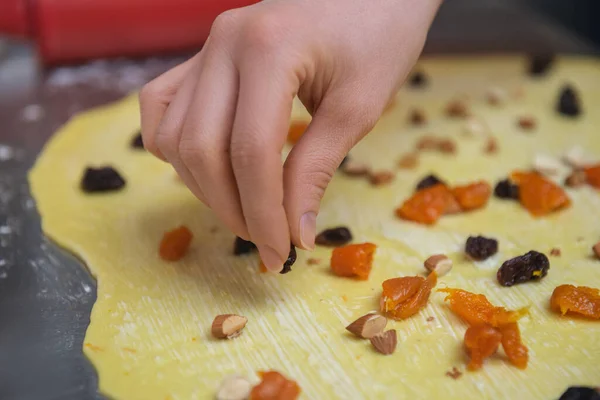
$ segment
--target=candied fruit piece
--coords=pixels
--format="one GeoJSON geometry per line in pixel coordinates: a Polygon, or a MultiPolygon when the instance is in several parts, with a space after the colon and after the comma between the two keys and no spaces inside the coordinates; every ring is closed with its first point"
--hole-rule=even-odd
{"type": "Polygon", "coordinates": [[[304,121],[293,121],[290,125],[287,138],[288,143],[292,144],[296,144],[300,139],[306,130],[309,124],[304,121]]]}
{"type": "Polygon", "coordinates": [[[586,177],[587,183],[596,188],[600,189],[600,164],[599,164],[597,165],[596,165],[584,168],[584,172],[586,177]]]}
{"type": "Polygon", "coordinates": [[[519,328],[517,323],[508,323],[510,324],[503,325],[498,328],[502,336],[501,342],[505,353],[512,364],[521,369],[525,369],[527,367],[528,359],[528,348],[522,343],[519,328]]]}
{"type": "Polygon", "coordinates": [[[587,318],[600,320],[600,289],[583,286],[561,285],[554,289],[550,301],[552,310],[563,315],[567,314],[583,316],[587,318]]]}
{"type": "Polygon", "coordinates": [[[527,313],[527,308],[523,308],[513,312],[502,307],[497,307],[490,303],[484,295],[471,293],[461,289],[446,288],[437,290],[448,294],[444,300],[449,302],[450,309],[458,316],[470,325],[488,324],[494,327],[496,327],[517,321],[527,313]]]}
{"type": "Polygon", "coordinates": [[[502,338],[502,336],[498,329],[486,324],[482,324],[478,325],[470,326],[465,333],[464,340],[465,347],[471,359],[467,367],[471,371],[477,370],[481,368],[485,359],[496,353],[502,338]]]}
{"type": "Polygon", "coordinates": [[[466,185],[452,188],[452,193],[462,210],[466,211],[481,208],[486,204],[491,194],[492,190],[490,185],[483,181],[480,181],[466,185]]]}
{"type": "Polygon", "coordinates": [[[532,250],[525,254],[506,261],[502,264],[497,273],[497,281],[503,286],[509,286],[533,280],[539,280],[546,276],[550,267],[549,260],[546,255],[532,250]]]}
{"type": "Polygon", "coordinates": [[[542,216],[566,207],[570,206],[570,200],[563,189],[541,175],[534,172],[520,172],[518,171],[511,174],[511,178],[519,187],[519,199],[521,204],[534,216],[542,216]]]}
{"type": "Polygon", "coordinates": [[[484,260],[492,256],[497,253],[498,249],[498,244],[497,240],[480,236],[469,236],[466,242],[465,248],[465,252],[473,259],[479,261],[484,260]]]}
{"type": "Polygon", "coordinates": [[[356,277],[361,280],[365,280],[368,279],[372,266],[373,257],[376,249],[376,245],[371,243],[363,243],[361,244],[353,244],[335,248],[332,253],[331,262],[331,269],[336,275],[346,277],[356,277]]]}
{"type": "Polygon", "coordinates": [[[417,191],[413,196],[406,200],[400,208],[396,209],[396,215],[400,218],[429,225],[434,223],[444,214],[452,212],[460,208],[450,190],[444,184],[439,184],[417,191]]]}
{"type": "Polygon", "coordinates": [[[383,291],[381,301],[382,311],[386,312],[391,318],[398,320],[405,319],[413,315],[426,306],[430,295],[437,282],[437,274],[433,271],[426,279],[421,277],[409,277],[395,278],[384,281],[382,285],[383,291]]]}
{"type": "Polygon", "coordinates": [[[288,379],[277,371],[262,371],[257,374],[261,377],[261,382],[252,388],[249,399],[252,400],[293,400],[297,398],[301,392],[300,388],[296,382],[288,379]]]}
{"type": "Polygon", "coordinates": [[[317,235],[314,242],[318,245],[335,247],[344,245],[348,243],[352,240],[352,235],[350,231],[347,227],[343,226],[339,227],[327,229],[321,232],[317,235]]]}
{"type": "Polygon", "coordinates": [[[187,252],[194,234],[185,226],[181,226],[173,230],[165,233],[160,244],[159,253],[161,258],[167,261],[176,261],[182,258],[187,252]]]}

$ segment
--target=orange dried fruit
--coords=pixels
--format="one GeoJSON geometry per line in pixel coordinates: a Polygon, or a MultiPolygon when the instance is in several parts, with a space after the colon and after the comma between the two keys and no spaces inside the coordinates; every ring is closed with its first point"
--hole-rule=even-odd
{"type": "Polygon", "coordinates": [[[431,291],[437,282],[437,274],[433,272],[426,278],[417,276],[411,277],[392,278],[387,280],[382,283],[383,291],[381,299],[381,311],[386,313],[392,318],[398,320],[405,319],[415,314],[427,305],[431,291]]]}
{"type": "Polygon", "coordinates": [[[464,340],[465,349],[471,358],[467,368],[472,371],[480,369],[483,365],[484,360],[494,354],[497,350],[501,341],[502,336],[498,329],[486,324],[470,326],[465,333],[464,340]]]}
{"type": "Polygon", "coordinates": [[[561,285],[554,289],[550,301],[551,309],[554,311],[563,315],[569,314],[582,316],[587,318],[600,320],[600,289],[583,286],[561,285]]]}
{"type": "Polygon", "coordinates": [[[483,181],[480,181],[466,185],[452,188],[452,193],[463,211],[472,210],[483,207],[487,202],[492,192],[491,186],[487,183],[483,181]]]}
{"type": "Polygon", "coordinates": [[[584,172],[586,177],[587,182],[592,186],[596,188],[600,189],[600,164],[599,164],[584,168],[584,172]]]}
{"type": "Polygon", "coordinates": [[[522,172],[516,171],[511,174],[511,180],[517,184],[519,188],[519,201],[533,216],[542,216],[566,207],[570,206],[570,200],[564,190],[560,187],[536,172],[522,172]]]}
{"type": "Polygon", "coordinates": [[[309,123],[304,121],[293,121],[290,125],[288,132],[287,139],[288,143],[292,144],[296,144],[300,139],[308,127],[309,123]]]}
{"type": "Polygon", "coordinates": [[[249,399],[252,400],[293,400],[297,398],[301,392],[300,388],[296,382],[288,379],[277,371],[261,371],[257,374],[261,377],[261,382],[252,388],[249,399]]]}
{"type": "Polygon", "coordinates": [[[488,324],[494,327],[516,322],[528,312],[526,307],[513,312],[502,307],[497,307],[490,303],[484,295],[480,294],[476,294],[460,289],[447,288],[437,290],[448,294],[444,300],[449,302],[450,309],[458,316],[470,325],[488,324]]]}
{"type": "Polygon", "coordinates": [[[407,200],[403,204],[400,208],[396,209],[396,215],[400,218],[429,225],[434,223],[444,214],[454,212],[460,208],[448,187],[442,184],[437,184],[417,191],[407,200]]]}
{"type": "Polygon", "coordinates": [[[527,367],[528,359],[528,348],[522,343],[519,328],[517,323],[508,323],[510,324],[503,325],[498,328],[502,336],[501,342],[504,350],[510,362],[515,366],[521,369],[525,369],[527,367]]]}
{"type": "Polygon", "coordinates": [[[355,277],[361,280],[368,279],[372,266],[373,257],[376,249],[376,245],[371,243],[363,243],[361,244],[353,244],[335,248],[332,253],[331,262],[330,266],[332,270],[336,275],[344,277],[355,277]]]}
{"type": "Polygon", "coordinates": [[[190,230],[186,226],[181,226],[173,230],[165,233],[160,243],[159,254],[161,258],[167,261],[176,261],[182,258],[187,252],[193,236],[190,230]]]}

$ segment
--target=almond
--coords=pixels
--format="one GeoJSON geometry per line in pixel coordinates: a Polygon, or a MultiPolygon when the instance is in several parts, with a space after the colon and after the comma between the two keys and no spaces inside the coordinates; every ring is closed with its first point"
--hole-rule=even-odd
{"type": "Polygon", "coordinates": [[[448,117],[463,118],[469,116],[469,112],[467,103],[462,100],[453,100],[447,104],[446,109],[446,113],[448,117]]]}
{"type": "Polygon", "coordinates": [[[498,145],[497,140],[493,137],[489,137],[486,142],[484,149],[484,152],[488,154],[493,154],[497,153],[498,149],[498,145]]]}
{"type": "Polygon", "coordinates": [[[422,125],[426,123],[427,119],[425,114],[423,110],[419,109],[415,109],[411,112],[410,117],[410,122],[414,125],[422,125]]]}
{"type": "Polygon", "coordinates": [[[391,183],[394,179],[395,178],[395,174],[393,172],[389,171],[378,171],[371,173],[369,178],[372,185],[377,186],[383,185],[391,183]]]}
{"type": "Polygon", "coordinates": [[[433,136],[429,135],[423,137],[417,142],[416,147],[419,150],[436,150],[439,148],[439,144],[440,140],[433,136]]]}
{"type": "Polygon", "coordinates": [[[466,135],[471,136],[480,136],[484,134],[487,130],[486,125],[482,121],[475,117],[469,117],[466,122],[464,131],[466,135]]]}
{"type": "Polygon", "coordinates": [[[600,242],[597,242],[592,248],[593,251],[595,255],[599,260],[600,258],[600,242]]]}
{"type": "Polygon", "coordinates": [[[242,330],[245,326],[248,320],[246,317],[233,314],[226,314],[224,315],[219,315],[213,320],[211,331],[212,335],[216,338],[227,338],[229,339],[234,338],[240,335],[242,330]]]}
{"type": "Polygon", "coordinates": [[[347,330],[358,337],[368,339],[382,332],[385,328],[387,324],[387,319],[381,315],[375,314],[366,314],[356,320],[346,327],[346,331],[347,330]]]}
{"type": "Polygon", "coordinates": [[[394,329],[375,335],[369,339],[375,350],[382,354],[386,355],[390,355],[395,351],[397,344],[397,334],[395,329],[394,329]]]}
{"type": "Polygon", "coordinates": [[[534,117],[530,116],[520,116],[518,120],[518,124],[522,129],[527,130],[531,130],[535,129],[536,125],[536,121],[534,117]]]}
{"type": "Polygon", "coordinates": [[[217,392],[216,397],[217,400],[243,400],[248,399],[252,389],[251,383],[245,378],[241,376],[237,375],[233,375],[225,378],[222,382],[217,392]]]}
{"type": "Polygon", "coordinates": [[[397,166],[400,168],[407,169],[411,169],[415,168],[418,164],[418,155],[414,153],[410,153],[402,156],[398,161],[397,166]]]}
{"type": "Polygon", "coordinates": [[[580,169],[584,168],[587,164],[586,156],[582,147],[578,146],[573,146],[564,153],[562,158],[565,163],[573,168],[580,169]]]}
{"type": "Polygon", "coordinates": [[[583,185],[586,183],[587,179],[585,172],[582,170],[574,170],[565,180],[565,185],[569,187],[578,187],[583,185]]]}
{"type": "Polygon", "coordinates": [[[454,154],[456,151],[456,146],[454,142],[450,139],[443,139],[438,142],[438,150],[443,153],[450,154],[454,154]]]}
{"type": "Polygon", "coordinates": [[[341,167],[341,171],[345,174],[349,176],[364,176],[369,174],[370,170],[369,166],[366,164],[354,161],[351,159],[344,163],[341,167]]]}
{"type": "Polygon", "coordinates": [[[487,90],[486,96],[487,102],[491,105],[500,105],[505,104],[508,98],[508,94],[507,91],[499,87],[492,87],[487,90]]]}
{"type": "Polygon", "coordinates": [[[560,171],[561,167],[560,162],[556,159],[550,156],[543,154],[538,153],[534,157],[533,166],[534,170],[541,174],[550,175],[554,175],[560,171]]]}
{"type": "Polygon", "coordinates": [[[452,260],[445,255],[441,254],[437,254],[429,257],[424,263],[425,268],[430,272],[435,272],[438,277],[445,275],[452,269],[453,264],[452,260]]]}

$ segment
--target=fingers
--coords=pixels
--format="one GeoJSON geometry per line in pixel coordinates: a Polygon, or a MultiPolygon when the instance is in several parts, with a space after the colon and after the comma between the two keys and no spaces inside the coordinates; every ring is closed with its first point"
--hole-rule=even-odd
{"type": "Polygon", "coordinates": [[[251,239],[258,247],[262,261],[269,270],[279,272],[290,251],[290,243],[289,228],[283,204],[282,164],[281,153],[284,144],[291,112],[293,98],[297,85],[289,75],[272,65],[267,67],[258,62],[252,62],[241,69],[239,94],[231,141],[231,160],[239,192],[244,217],[251,239]]]}

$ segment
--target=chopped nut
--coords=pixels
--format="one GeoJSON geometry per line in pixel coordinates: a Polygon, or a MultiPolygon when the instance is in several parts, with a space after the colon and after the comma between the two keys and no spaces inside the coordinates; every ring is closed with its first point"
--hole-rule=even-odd
{"type": "Polygon", "coordinates": [[[363,163],[357,162],[351,159],[345,162],[341,167],[341,171],[345,174],[349,176],[364,176],[369,174],[370,170],[369,166],[363,163]]]}
{"type": "Polygon", "coordinates": [[[497,140],[493,137],[489,137],[486,142],[484,149],[484,152],[488,154],[493,154],[497,153],[498,149],[498,147],[497,140]]]}
{"type": "Polygon", "coordinates": [[[399,168],[410,169],[415,168],[418,164],[418,155],[415,153],[410,153],[404,155],[399,159],[397,164],[399,168]]]}
{"type": "Polygon", "coordinates": [[[426,320],[427,322],[431,322],[435,320],[436,319],[432,316],[428,317],[426,320]]]}
{"type": "Polygon", "coordinates": [[[574,170],[565,180],[565,185],[569,187],[579,187],[585,184],[587,180],[586,173],[582,170],[574,170]]]}
{"type": "Polygon", "coordinates": [[[307,260],[307,264],[310,265],[316,265],[320,264],[320,260],[316,258],[308,258],[307,260]]]}
{"type": "Polygon", "coordinates": [[[443,153],[450,154],[454,154],[456,151],[456,146],[454,142],[450,139],[443,139],[438,142],[438,150],[442,152],[443,153]]]}
{"type": "Polygon", "coordinates": [[[372,185],[377,186],[383,185],[391,183],[394,179],[395,178],[395,174],[393,172],[389,171],[377,171],[370,174],[370,181],[372,185]]]}
{"type": "Polygon", "coordinates": [[[240,335],[248,320],[246,317],[233,314],[226,314],[224,315],[219,315],[213,320],[211,331],[212,335],[216,338],[227,338],[229,339],[234,338],[240,335]]]}
{"type": "Polygon", "coordinates": [[[592,248],[593,251],[595,255],[599,260],[600,258],[600,242],[597,242],[592,248]]]}
{"type": "Polygon", "coordinates": [[[429,257],[425,260],[424,265],[428,272],[436,272],[437,276],[440,277],[445,275],[451,270],[453,265],[452,260],[445,255],[441,254],[437,254],[429,257]]]}
{"type": "Polygon", "coordinates": [[[462,100],[458,99],[450,102],[446,107],[446,112],[447,116],[455,118],[464,118],[468,116],[469,112],[467,103],[462,100]]]}
{"type": "Polygon", "coordinates": [[[462,372],[455,367],[454,368],[453,366],[451,371],[447,371],[445,375],[455,380],[461,377],[462,376],[462,372]]]}
{"type": "Polygon", "coordinates": [[[481,122],[478,118],[474,117],[469,117],[466,122],[465,125],[465,133],[471,136],[471,135],[480,136],[484,134],[487,130],[485,124],[481,122]]]}
{"type": "Polygon", "coordinates": [[[375,314],[366,314],[356,320],[346,327],[346,330],[357,336],[361,338],[369,339],[378,334],[382,333],[385,328],[387,324],[387,319],[381,315],[375,314]]]}
{"type": "Polygon", "coordinates": [[[427,119],[425,114],[423,110],[419,109],[415,109],[411,111],[410,118],[409,118],[411,123],[414,125],[422,125],[426,123],[427,119]]]}
{"type": "Polygon", "coordinates": [[[550,255],[553,256],[561,256],[561,250],[558,248],[552,248],[550,251],[550,255]]]}
{"type": "Polygon", "coordinates": [[[433,136],[424,136],[417,142],[416,147],[419,150],[437,150],[439,147],[439,139],[433,136]]]}
{"type": "Polygon", "coordinates": [[[377,352],[386,355],[392,354],[395,350],[397,345],[397,334],[395,328],[382,333],[380,333],[370,338],[371,343],[377,352]]]}
{"type": "Polygon", "coordinates": [[[503,88],[497,87],[492,87],[487,91],[486,95],[487,101],[490,105],[500,105],[506,103],[506,102],[508,98],[508,93],[503,88]]]}
{"type": "Polygon", "coordinates": [[[560,162],[556,159],[550,156],[543,154],[538,153],[534,157],[533,166],[534,170],[541,174],[548,175],[554,175],[560,171],[561,167],[560,162]]]}
{"type": "Polygon", "coordinates": [[[222,382],[217,392],[216,397],[217,400],[244,400],[248,398],[250,394],[252,388],[252,384],[245,378],[241,376],[237,375],[232,375],[225,378],[222,382]]]}
{"type": "Polygon", "coordinates": [[[564,153],[562,158],[565,163],[573,168],[578,169],[582,169],[588,164],[586,158],[583,148],[579,146],[573,146],[564,153]]]}
{"type": "Polygon", "coordinates": [[[536,125],[536,120],[534,117],[530,116],[520,116],[518,120],[518,124],[522,129],[527,130],[531,130],[535,129],[536,125]]]}

